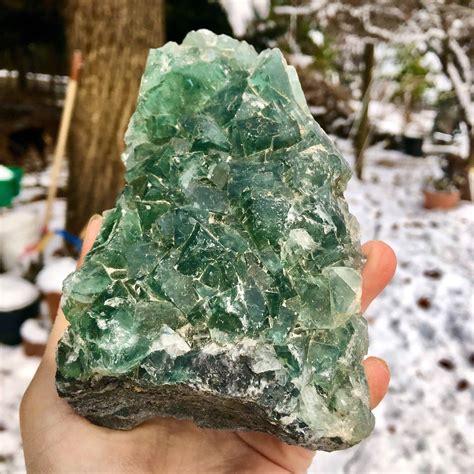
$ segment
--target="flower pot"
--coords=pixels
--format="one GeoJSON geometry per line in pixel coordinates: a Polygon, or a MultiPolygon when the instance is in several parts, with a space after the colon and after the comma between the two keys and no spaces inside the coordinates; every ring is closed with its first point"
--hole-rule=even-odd
{"type": "Polygon", "coordinates": [[[39,312],[39,293],[37,289],[27,281],[11,275],[3,274],[0,277],[0,294],[2,297],[0,301],[0,342],[6,344],[12,345],[21,343],[20,328],[26,319],[36,317],[39,312]]]}
{"type": "Polygon", "coordinates": [[[418,157],[423,157],[423,137],[412,137],[404,135],[402,138],[402,146],[404,153],[405,153],[411,156],[418,157]]]}
{"type": "Polygon", "coordinates": [[[20,332],[22,340],[22,344],[25,355],[42,357],[44,353],[49,335],[49,331],[42,321],[35,319],[27,319],[21,327],[20,332]]]}
{"type": "Polygon", "coordinates": [[[448,191],[444,191],[424,190],[424,207],[427,209],[449,209],[453,208],[457,206],[460,200],[460,190],[448,191]]]}

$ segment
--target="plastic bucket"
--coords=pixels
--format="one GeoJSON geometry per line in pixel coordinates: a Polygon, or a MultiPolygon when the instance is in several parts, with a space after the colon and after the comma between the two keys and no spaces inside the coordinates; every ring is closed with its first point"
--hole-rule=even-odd
{"type": "Polygon", "coordinates": [[[18,166],[8,166],[7,168],[11,170],[13,172],[14,176],[13,180],[14,190],[14,197],[18,195],[20,193],[21,187],[21,182],[24,172],[23,168],[22,168],[18,166]]]}
{"type": "Polygon", "coordinates": [[[403,135],[402,140],[403,152],[411,156],[418,157],[424,157],[423,150],[423,141],[424,141],[422,137],[412,137],[403,135]]]}
{"type": "Polygon", "coordinates": [[[40,237],[40,225],[39,216],[31,212],[23,211],[10,210],[0,216],[0,258],[6,271],[13,271],[21,266],[21,257],[27,248],[38,241],[40,237]]]}
{"type": "Polygon", "coordinates": [[[15,178],[8,180],[0,180],[0,207],[9,207],[11,204],[14,197],[15,197],[16,187],[15,178]]]}

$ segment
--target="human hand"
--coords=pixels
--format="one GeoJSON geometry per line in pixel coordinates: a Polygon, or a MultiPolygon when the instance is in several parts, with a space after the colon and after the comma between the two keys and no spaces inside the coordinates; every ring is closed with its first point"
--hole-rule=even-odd
{"type": "MultiPolygon", "coordinates": [[[[94,425],[74,412],[67,402],[58,397],[55,386],[55,354],[57,343],[68,324],[61,310],[56,320],[42,361],[23,398],[20,411],[21,428],[26,465],[29,472],[119,472],[194,473],[269,473],[306,472],[315,453],[300,447],[290,446],[267,434],[252,432],[236,432],[201,429],[191,422],[169,418],[157,418],[146,422],[130,431],[117,431],[94,425]]],[[[363,246],[367,261],[363,271],[362,311],[378,295],[392,278],[396,265],[396,259],[392,249],[382,242],[372,241],[363,246]]],[[[382,359],[370,357],[363,361],[369,387],[371,408],[375,407],[383,398],[387,390],[390,376],[388,367],[382,359]]],[[[99,216],[89,222],[78,266],[82,264],[85,255],[92,246],[102,222],[99,216]]]]}

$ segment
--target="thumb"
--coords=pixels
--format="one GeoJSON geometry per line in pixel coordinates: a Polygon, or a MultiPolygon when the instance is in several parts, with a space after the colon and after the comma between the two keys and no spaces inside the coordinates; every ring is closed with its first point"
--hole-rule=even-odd
{"type": "Polygon", "coordinates": [[[100,228],[102,224],[102,216],[98,214],[94,214],[90,219],[87,225],[82,248],[80,256],[78,261],[77,268],[80,268],[84,262],[85,257],[92,247],[95,240],[99,232],[100,228]]]}
{"type": "MultiPolygon", "coordinates": [[[[68,324],[61,309],[59,310],[53,326],[43,358],[43,362],[54,362],[57,343],[61,337],[68,324]]],[[[95,240],[99,232],[102,222],[102,217],[97,214],[92,216],[87,226],[80,256],[78,260],[77,268],[81,267],[87,254],[92,247],[95,240]]]]}
{"type": "MultiPolygon", "coordinates": [[[[25,452],[38,442],[40,442],[40,438],[45,435],[44,430],[44,422],[47,421],[51,425],[71,414],[71,410],[67,403],[60,403],[55,387],[55,379],[56,365],[55,356],[57,344],[68,324],[61,309],[58,313],[50,335],[46,349],[38,369],[22,399],[20,407],[20,423],[25,452]]],[[[85,256],[92,246],[101,226],[102,220],[101,216],[95,215],[89,221],[80,258],[78,262],[78,268],[83,262],[85,256]]]]}

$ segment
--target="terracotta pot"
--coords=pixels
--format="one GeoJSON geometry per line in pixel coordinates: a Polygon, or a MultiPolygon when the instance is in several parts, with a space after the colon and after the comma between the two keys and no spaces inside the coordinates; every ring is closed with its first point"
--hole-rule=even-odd
{"type": "Polygon", "coordinates": [[[450,191],[430,191],[424,190],[424,207],[427,209],[449,209],[453,208],[457,206],[460,200],[460,190],[450,191]]]}
{"type": "Polygon", "coordinates": [[[52,323],[54,323],[57,313],[59,309],[60,301],[61,297],[61,293],[54,292],[50,292],[45,294],[46,301],[47,303],[49,316],[52,323]]]}
{"type": "Polygon", "coordinates": [[[44,353],[46,346],[46,344],[42,344],[34,343],[23,339],[22,344],[24,353],[28,356],[33,356],[42,357],[44,353]]]}
{"type": "Polygon", "coordinates": [[[49,335],[49,330],[47,325],[42,321],[35,318],[31,318],[24,322],[21,327],[20,331],[24,353],[28,356],[37,356],[42,357],[44,353],[49,335]]]}

